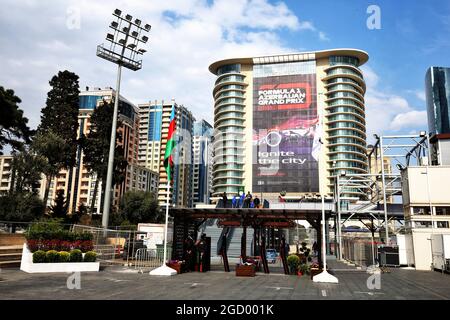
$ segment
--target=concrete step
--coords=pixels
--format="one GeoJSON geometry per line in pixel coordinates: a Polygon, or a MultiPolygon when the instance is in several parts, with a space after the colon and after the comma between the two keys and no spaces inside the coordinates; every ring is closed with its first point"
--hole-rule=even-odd
{"type": "Polygon", "coordinates": [[[0,255],[3,254],[17,254],[22,253],[22,247],[18,247],[13,246],[9,247],[0,247],[0,255]]]}
{"type": "Polygon", "coordinates": [[[22,254],[20,253],[0,253],[0,262],[4,262],[11,261],[21,260],[22,254]]]}
{"type": "Polygon", "coordinates": [[[22,260],[14,260],[12,261],[0,261],[0,268],[16,268],[20,267],[21,261],[22,260]]]}

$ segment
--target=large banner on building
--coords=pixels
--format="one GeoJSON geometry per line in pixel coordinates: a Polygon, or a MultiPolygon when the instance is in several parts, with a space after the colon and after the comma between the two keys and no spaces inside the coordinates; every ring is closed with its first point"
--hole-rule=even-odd
{"type": "Polygon", "coordinates": [[[254,66],[253,97],[253,192],[278,193],[284,191],[292,193],[303,192],[319,192],[318,166],[318,158],[320,147],[320,137],[321,131],[317,111],[317,94],[316,83],[315,62],[300,62],[286,64],[258,65],[254,66]]]}

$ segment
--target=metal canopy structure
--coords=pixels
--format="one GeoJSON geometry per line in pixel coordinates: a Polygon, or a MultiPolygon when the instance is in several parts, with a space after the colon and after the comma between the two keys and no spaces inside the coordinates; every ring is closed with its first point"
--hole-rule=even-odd
{"type": "MultiPolygon", "coordinates": [[[[171,208],[169,213],[174,219],[173,251],[172,252],[173,259],[182,259],[184,255],[185,249],[184,240],[192,233],[196,239],[200,226],[209,219],[218,219],[217,225],[224,228],[220,237],[221,254],[223,258],[225,271],[229,271],[227,252],[226,246],[223,245],[227,238],[230,227],[243,227],[241,242],[241,256],[243,259],[247,256],[246,251],[246,246],[247,228],[250,227],[254,229],[253,235],[254,239],[254,248],[258,248],[260,258],[264,267],[264,272],[269,273],[265,252],[266,246],[266,240],[265,233],[271,230],[272,236],[270,236],[274,245],[274,233],[275,229],[290,228],[295,227],[295,220],[307,220],[316,230],[319,236],[321,232],[322,210],[314,209],[284,209],[254,208],[171,208]]],[[[285,273],[287,274],[287,264],[285,252],[281,248],[285,248],[285,239],[281,235],[280,240],[280,254],[283,264],[285,273]]],[[[317,237],[317,241],[319,250],[319,263],[322,263],[321,254],[321,237],[317,237]]],[[[332,210],[325,210],[325,219],[327,219],[332,215],[332,210]]]]}
{"type": "Polygon", "coordinates": [[[344,223],[351,219],[357,219],[367,226],[364,221],[371,220],[372,233],[375,220],[377,223],[376,229],[380,229],[383,222],[385,231],[385,244],[389,239],[388,222],[393,220],[404,221],[402,204],[393,204],[395,197],[402,197],[401,170],[412,164],[422,165],[429,162],[429,137],[426,132],[422,132],[418,135],[381,136],[375,135],[376,143],[368,154],[369,174],[347,174],[343,172],[335,177],[334,197],[336,205],[336,235],[338,239],[338,250],[339,258],[342,259],[342,234],[341,230],[344,223]],[[349,191],[365,195],[368,201],[357,206],[350,206],[347,200],[354,200],[343,197],[349,191]],[[397,169],[392,170],[392,165],[395,161],[397,169]]]}
{"type": "MultiPolygon", "coordinates": [[[[171,208],[169,212],[172,217],[180,217],[194,219],[222,219],[233,220],[246,218],[247,219],[254,219],[271,220],[276,219],[283,220],[307,220],[311,218],[315,218],[320,217],[322,211],[315,209],[277,209],[263,208],[259,209],[255,208],[210,208],[206,209],[198,208],[171,208]]],[[[325,212],[328,217],[332,215],[332,210],[326,210],[325,212]]]]}

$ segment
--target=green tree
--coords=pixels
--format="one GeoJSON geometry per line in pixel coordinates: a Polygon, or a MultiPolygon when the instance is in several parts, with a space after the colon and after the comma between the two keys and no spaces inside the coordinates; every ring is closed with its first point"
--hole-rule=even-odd
{"type": "Polygon", "coordinates": [[[78,207],[77,211],[68,216],[67,217],[67,223],[74,224],[78,224],[83,216],[87,215],[88,211],[88,208],[83,204],[85,203],[80,203],[78,207]]]}
{"type": "MultiPolygon", "coordinates": [[[[90,206],[90,213],[94,212],[95,201],[98,191],[99,181],[106,181],[109,152],[111,129],[112,131],[113,104],[103,101],[94,111],[91,117],[91,125],[89,133],[81,139],[81,145],[83,149],[83,161],[92,176],[96,176],[93,194],[90,206]]],[[[119,131],[116,134],[116,143],[113,176],[113,185],[123,182],[125,178],[125,174],[128,163],[124,155],[124,149],[120,144],[122,141],[122,137],[119,131]]],[[[105,184],[103,182],[102,194],[104,194],[105,188],[105,184]]],[[[121,124],[119,120],[117,127],[120,127],[121,124]]]]}
{"type": "Polygon", "coordinates": [[[31,193],[25,192],[16,192],[0,197],[0,220],[4,221],[27,222],[32,221],[41,217],[43,212],[44,204],[37,195],[31,193]]]}
{"type": "Polygon", "coordinates": [[[45,133],[39,132],[34,138],[31,147],[32,151],[36,153],[40,158],[42,162],[42,172],[46,177],[46,182],[44,196],[43,198],[44,204],[47,204],[49,194],[50,184],[52,180],[65,165],[65,153],[67,150],[68,146],[60,136],[50,131],[45,133]]]}
{"type": "Polygon", "coordinates": [[[61,218],[65,219],[67,218],[68,208],[68,203],[64,195],[64,190],[59,189],[61,190],[57,190],[56,195],[56,197],[54,201],[55,203],[54,205],[50,206],[50,212],[49,212],[52,218],[61,218]]]}
{"type": "Polygon", "coordinates": [[[158,206],[158,202],[154,193],[141,191],[127,191],[124,195],[121,202],[120,211],[125,219],[134,224],[141,223],[159,223],[163,222],[163,216],[160,211],[158,206]]]}
{"type": "Polygon", "coordinates": [[[34,154],[25,148],[21,153],[14,153],[11,168],[11,182],[10,193],[19,192],[29,191],[36,194],[40,186],[41,173],[45,165],[45,160],[41,157],[34,154]]]}
{"type": "MultiPolygon", "coordinates": [[[[48,144],[47,146],[40,144],[41,149],[37,148],[36,150],[38,154],[43,156],[47,161],[47,169],[45,173],[47,178],[52,178],[63,168],[69,168],[75,166],[76,162],[76,155],[78,144],[77,134],[78,124],[79,100],[79,77],[74,73],[65,70],[52,77],[49,83],[52,88],[48,93],[47,98],[46,105],[41,111],[41,122],[38,128],[38,132],[48,144]],[[51,155],[47,153],[42,153],[39,151],[48,151],[57,147],[59,155],[51,155]],[[62,144],[56,147],[55,142],[62,144]]],[[[47,200],[51,180],[47,182],[44,199],[45,204],[47,200]]]]}
{"type": "Polygon", "coordinates": [[[3,147],[6,145],[10,145],[13,150],[21,150],[24,143],[28,143],[33,131],[31,131],[27,125],[28,119],[23,116],[23,111],[19,108],[18,104],[21,103],[21,99],[15,95],[14,91],[10,89],[6,89],[0,85],[0,155],[3,154],[3,147]]]}
{"type": "Polygon", "coordinates": [[[46,105],[41,111],[41,122],[37,131],[45,133],[52,132],[61,137],[68,146],[64,155],[64,167],[70,167],[74,166],[76,162],[77,140],[78,119],[79,105],[79,85],[78,81],[79,77],[74,73],[65,70],[60,72],[51,79],[49,83],[52,88],[48,93],[47,98],[46,105]]]}

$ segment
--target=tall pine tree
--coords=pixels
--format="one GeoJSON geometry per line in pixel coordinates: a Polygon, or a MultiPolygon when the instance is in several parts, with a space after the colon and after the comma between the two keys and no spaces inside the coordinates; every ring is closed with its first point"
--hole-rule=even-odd
{"type": "Polygon", "coordinates": [[[33,132],[29,128],[27,124],[29,120],[23,116],[23,111],[17,105],[21,103],[21,99],[15,95],[14,91],[9,89],[5,89],[0,85],[0,155],[2,154],[3,146],[6,145],[10,145],[13,150],[22,150],[24,142],[28,143],[33,132]]]}
{"type": "MultiPolygon", "coordinates": [[[[113,104],[103,101],[94,111],[91,117],[91,123],[90,132],[82,139],[83,156],[83,161],[91,175],[96,175],[93,195],[91,199],[90,210],[91,214],[94,210],[96,197],[98,192],[98,188],[100,180],[104,182],[106,181],[111,131],[112,127],[113,109],[113,104]]],[[[117,132],[113,174],[113,186],[124,181],[126,168],[128,163],[124,155],[124,149],[120,145],[122,138],[120,132],[117,132]]],[[[105,183],[102,183],[102,194],[104,194],[105,183]]],[[[121,124],[119,120],[117,127],[120,127],[121,124]]]]}
{"type": "Polygon", "coordinates": [[[64,190],[61,189],[56,192],[56,197],[54,201],[55,203],[50,208],[50,213],[51,217],[56,218],[60,218],[65,219],[67,218],[68,206],[68,202],[65,197],[64,194],[64,190]]]}
{"type": "MultiPolygon", "coordinates": [[[[49,192],[50,182],[60,169],[75,167],[76,161],[78,120],[79,100],[79,77],[74,73],[65,70],[59,72],[49,82],[52,88],[48,93],[46,105],[41,111],[41,122],[38,128],[38,132],[44,136],[49,135],[55,135],[57,139],[49,139],[48,142],[52,144],[51,148],[42,147],[41,150],[47,150],[54,149],[56,140],[60,139],[64,142],[64,147],[61,146],[60,150],[61,154],[57,156],[53,156],[48,154],[40,154],[48,159],[48,169],[46,173],[47,183],[44,196],[44,203],[48,203],[47,202],[49,192]]],[[[41,143],[46,141],[41,139],[41,143]]]]}

